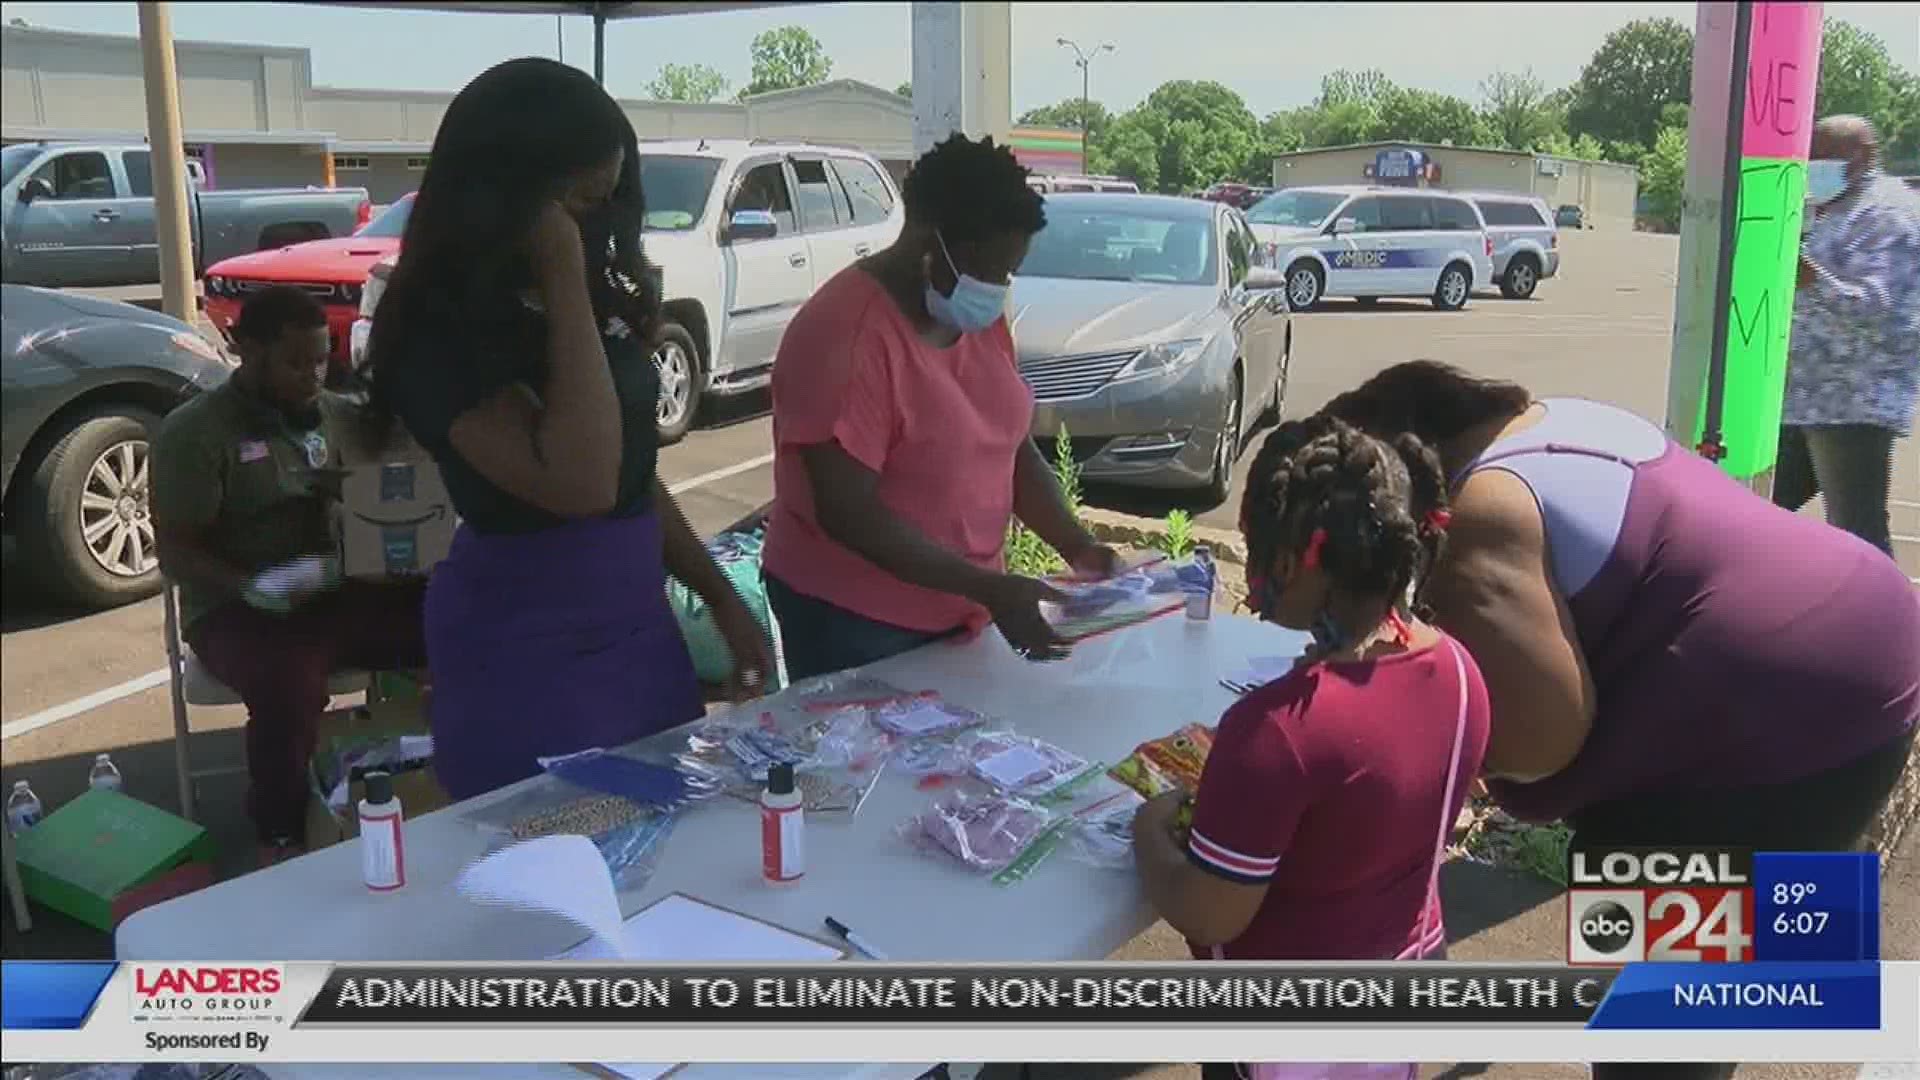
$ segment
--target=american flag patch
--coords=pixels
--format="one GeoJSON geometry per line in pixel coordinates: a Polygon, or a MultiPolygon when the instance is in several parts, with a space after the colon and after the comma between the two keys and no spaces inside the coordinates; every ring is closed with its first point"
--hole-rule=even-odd
{"type": "Polygon", "coordinates": [[[271,455],[268,445],[263,441],[242,441],[238,447],[238,455],[241,463],[250,463],[266,459],[271,455]]]}

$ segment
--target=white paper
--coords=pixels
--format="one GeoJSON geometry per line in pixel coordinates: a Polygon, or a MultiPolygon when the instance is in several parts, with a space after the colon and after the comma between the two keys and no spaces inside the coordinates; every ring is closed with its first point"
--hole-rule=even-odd
{"type": "Polygon", "coordinates": [[[1052,772],[1054,763],[1047,757],[1027,745],[1015,745],[976,762],[975,768],[982,777],[1004,788],[1018,789],[1033,781],[1035,777],[1052,772]]]}
{"type": "Polygon", "coordinates": [[[1247,661],[1247,666],[1226,676],[1228,681],[1247,686],[1260,686],[1280,679],[1291,671],[1295,663],[1295,657],[1256,657],[1247,661]]]}
{"type": "Polygon", "coordinates": [[[824,962],[839,959],[843,951],[770,924],[742,916],[680,894],[672,894],[630,917],[621,929],[617,946],[592,938],[553,958],[562,962],[616,959],[636,963],[731,963],[824,962]]]}
{"type": "Polygon", "coordinates": [[[625,960],[623,927],[617,892],[603,857],[590,838],[570,834],[540,837],[511,845],[471,863],[456,883],[457,892],[477,902],[495,904],[559,916],[582,927],[603,951],[595,958],[625,960]]]}
{"type": "Polygon", "coordinates": [[[920,735],[958,725],[962,721],[936,704],[922,703],[906,708],[889,712],[886,717],[888,723],[909,735],[920,735]]]}

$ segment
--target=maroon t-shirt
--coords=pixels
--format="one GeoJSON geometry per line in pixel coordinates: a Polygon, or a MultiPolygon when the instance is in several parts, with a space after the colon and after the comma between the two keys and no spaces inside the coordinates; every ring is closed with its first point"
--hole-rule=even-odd
{"type": "Polygon", "coordinates": [[[1265,900],[1251,927],[1220,951],[1193,949],[1198,959],[1390,959],[1416,941],[1424,914],[1438,926],[1438,898],[1428,889],[1439,828],[1454,821],[1485,756],[1490,714],[1487,690],[1471,657],[1444,638],[1429,647],[1367,661],[1313,665],[1257,690],[1229,709],[1222,719],[1197,792],[1188,856],[1199,868],[1239,883],[1269,883],[1265,900]],[[1466,676],[1467,711],[1451,801],[1442,807],[1460,710],[1462,669],[1466,676]]]}

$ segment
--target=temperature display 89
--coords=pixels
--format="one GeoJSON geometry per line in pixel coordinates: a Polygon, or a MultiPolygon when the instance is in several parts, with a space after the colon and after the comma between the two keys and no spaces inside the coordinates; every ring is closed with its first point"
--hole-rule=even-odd
{"type": "Polygon", "coordinates": [[[1871,853],[1761,853],[1754,855],[1755,924],[1753,957],[1759,961],[1866,962],[1879,960],[1879,857],[1871,853]]]}

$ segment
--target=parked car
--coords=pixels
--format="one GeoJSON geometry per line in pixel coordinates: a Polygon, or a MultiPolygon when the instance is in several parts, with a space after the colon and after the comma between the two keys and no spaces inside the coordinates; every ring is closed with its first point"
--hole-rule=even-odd
{"type": "Polygon", "coordinates": [[[1564,204],[1557,208],[1555,215],[1555,223],[1557,227],[1579,229],[1586,227],[1583,210],[1578,205],[1564,204]]]}
{"type": "Polygon", "coordinates": [[[338,386],[351,376],[351,329],[358,315],[362,288],[374,264],[397,251],[415,197],[410,192],[350,236],[305,242],[269,251],[256,252],[224,260],[208,268],[204,281],[207,317],[230,342],[232,325],[247,297],[267,285],[294,284],[314,294],[326,310],[332,348],[330,383],[338,386]]]}
{"type": "Polygon", "coordinates": [[[1507,299],[1529,299],[1541,281],[1556,276],[1560,260],[1558,233],[1553,214],[1544,200],[1530,196],[1502,193],[1467,193],[1480,213],[1493,246],[1492,280],[1507,299]]]}
{"type": "Polygon", "coordinates": [[[1366,303],[1381,297],[1427,297],[1441,310],[1463,309],[1476,286],[1492,282],[1493,245],[1479,211],[1468,199],[1448,192],[1379,186],[1294,187],[1269,195],[1246,213],[1260,246],[1259,261],[1286,274],[1289,307],[1295,311],[1310,310],[1326,297],[1355,297],[1366,303]]]}
{"type": "MultiPolygon", "coordinates": [[[[144,144],[26,143],[0,149],[0,275],[6,282],[54,287],[143,284],[159,282],[159,256],[150,151],[144,144]]],[[[370,220],[372,206],[364,189],[275,189],[204,191],[190,184],[187,206],[196,277],[208,266],[238,254],[350,233],[370,220]]]]}
{"type": "Polygon", "coordinates": [[[161,584],[149,507],[149,444],[164,414],[194,394],[218,385],[233,369],[229,358],[186,323],[138,306],[35,287],[0,284],[0,341],[6,349],[0,373],[0,484],[5,529],[14,534],[28,579],[65,599],[90,606],[121,604],[157,592],[161,584]]]}
{"type": "Polygon", "coordinates": [[[1048,225],[1036,236],[1012,286],[1012,323],[1020,370],[1036,396],[1035,435],[1049,445],[1064,424],[1086,479],[1157,488],[1204,487],[1215,502],[1226,499],[1233,467],[1256,418],[1277,418],[1284,399],[1293,339],[1281,274],[1253,264],[1254,236],[1239,211],[1223,204],[1168,196],[1067,194],[1048,197],[1048,225]]]}
{"type": "Polygon", "coordinates": [[[1221,182],[1213,185],[1200,194],[1200,198],[1212,201],[1222,202],[1239,209],[1246,210],[1268,194],[1272,189],[1235,182],[1221,182]]]}
{"type": "Polygon", "coordinates": [[[1081,192],[1118,193],[1139,193],[1138,185],[1132,181],[1113,176],[1055,175],[1045,175],[1035,174],[1028,177],[1028,186],[1043,194],[1081,192]]]}
{"type": "MultiPolygon", "coordinates": [[[[648,259],[663,272],[667,337],[655,357],[662,387],[658,416],[662,442],[671,443],[685,436],[705,397],[736,394],[768,386],[778,344],[793,315],[819,285],[860,258],[892,244],[902,229],[904,213],[897,190],[880,162],[862,151],[829,145],[737,140],[643,141],[639,167],[647,203],[644,243],[648,259]]],[[[363,367],[371,321],[396,258],[388,257],[373,266],[360,297],[360,317],[351,332],[355,371],[363,367]]]]}

